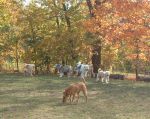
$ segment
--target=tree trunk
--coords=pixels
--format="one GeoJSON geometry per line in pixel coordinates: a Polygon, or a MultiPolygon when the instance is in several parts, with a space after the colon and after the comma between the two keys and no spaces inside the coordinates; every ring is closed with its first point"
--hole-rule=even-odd
{"type": "MultiPolygon", "coordinates": [[[[29,19],[30,29],[31,27],[31,32],[32,40],[35,41],[36,40],[36,36],[33,25],[32,20],[29,19]]],[[[34,57],[35,70],[35,74],[38,74],[37,65],[36,55],[37,55],[36,47],[33,48],[34,55],[35,59],[34,57]]]]}
{"type": "MultiPolygon", "coordinates": [[[[101,56],[102,46],[101,39],[97,39],[100,40],[96,42],[93,46],[93,50],[92,55],[93,53],[92,57],[93,71],[96,75],[98,72],[98,68],[102,66],[101,63],[101,56]]],[[[93,10],[93,8],[91,0],[86,0],[88,8],[89,8],[89,13],[91,17],[95,17],[95,16],[92,10],[93,10]]],[[[100,6],[101,2],[100,0],[95,0],[95,8],[98,6],[100,6]]]]}
{"type": "Polygon", "coordinates": [[[16,42],[15,47],[15,53],[16,57],[15,55],[16,63],[16,69],[19,73],[19,64],[18,51],[18,42],[16,42]]]}
{"type": "Polygon", "coordinates": [[[136,62],[135,67],[136,80],[140,79],[139,78],[139,52],[140,54],[139,47],[139,39],[135,39],[136,47],[136,60],[135,64],[136,62]]]}
{"type": "Polygon", "coordinates": [[[87,5],[89,9],[90,16],[93,17],[94,15],[93,11],[92,13],[93,8],[91,0],[86,0],[87,5]]]}
{"type": "Polygon", "coordinates": [[[47,74],[50,73],[50,65],[48,63],[46,66],[46,72],[47,74]]]}
{"type": "MultiPolygon", "coordinates": [[[[74,50],[74,42],[72,38],[71,37],[68,41],[70,47],[70,51],[69,54],[71,58],[71,60],[74,60],[75,59],[74,50]]],[[[71,24],[70,19],[66,13],[65,14],[65,18],[68,29],[68,32],[72,33],[71,28],[71,24]]],[[[67,8],[64,2],[63,5],[64,12],[67,12],[67,8]]],[[[66,64],[68,64],[68,58],[66,60],[66,64]]],[[[69,62],[70,65],[72,63],[70,62],[69,62]]]]}
{"type": "Polygon", "coordinates": [[[100,66],[101,62],[101,54],[100,56],[101,47],[97,46],[93,46],[95,47],[93,50],[92,61],[93,67],[93,71],[96,75],[98,72],[98,70],[100,66]]]}
{"type": "Polygon", "coordinates": [[[139,65],[138,67],[139,63],[139,54],[137,54],[136,59],[135,69],[136,79],[137,81],[139,78],[139,65]]]}
{"type": "MultiPolygon", "coordinates": [[[[59,22],[59,16],[58,18],[57,14],[55,14],[56,16],[56,22],[58,29],[60,25],[59,22]]],[[[57,7],[56,2],[57,1],[53,0],[53,3],[55,7],[57,7]]]]}
{"type": "MultiPolygon", "coordinates": [[[[70,19],[65,12],[65,19],[68,27],[68,30],[70,30],[71,26],[70,19]]],[[[66,13],[67,12],[67,8],[64,2],[63,4],[63,8],[66,13]]]]}
{"type": "MultiPolygon", "coordinates": [[[[36,74],[40,73],[38,71],[37,61],[35,57],[34,61],[35,69],[35,74],[36,74]]],[[[36,55],[36,50],[35,53],[36,55]]]]}

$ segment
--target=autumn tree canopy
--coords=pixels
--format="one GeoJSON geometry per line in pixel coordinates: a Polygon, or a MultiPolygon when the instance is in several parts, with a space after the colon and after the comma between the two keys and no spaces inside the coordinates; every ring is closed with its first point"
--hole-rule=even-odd
{"type": "Polygon", "coordinates": [[[19,65],[25,62],[30,63],[35,63],[37,70],[42,70],[43,68],[49,70],[51,64],[51,68],[55,63],[62,63],[76,65],[74,64],[80,60],[84,62],[90,62],[92,54],[93,46],[96,47],[98,46],[97,50],[100,55],[98,60],[102,60],[100,65],[105,69],[119,70],[128,71],[133,71],[134,68],[137,74],[141,68],[137,66],[144,66],[148,69],[149,62],[150,56],[149,54],[150,50],[150,14],[150,0],[88,0],[84,1],[78,0],[42,0],[44,1],[33,0],[26,6],[23,1],[13,0],[1,0],[0,3],[1,8],[0,9],[1,14],[0,21],[0,50],[1,68],[5,65],[12,67],[19,70],[19,65]]]}
{"type": "Polygon", "coordinates": [[[150,19],[150,15],[149,17],[150,9],[150,1],[146,0],[139,1],[127,0],[107,0],[99,6],[93,11],[95,16],[88,20],[84,23],[87,30],[93,33],[97,34],[101,37],[102,37],[104,44],[112,44],[114,48],[115,47],[118,48],[120,44],[120,42],[124,42],[124,44],[126,44],[130,50],[131,51],[126,53],[125,57],[128,58],[135,59],[136,61],[135,65],[139,65],[138,64],[139,59],[142,59],[147,60],[144,54],[149,48],[148,41],[149,43],[150,23],[149,25],[150,19]]]}

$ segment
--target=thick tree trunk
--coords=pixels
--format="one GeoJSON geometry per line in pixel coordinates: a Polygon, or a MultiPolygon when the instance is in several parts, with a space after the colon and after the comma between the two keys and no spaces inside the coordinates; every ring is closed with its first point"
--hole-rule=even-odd
{"type": "Polygon", "coordinates": [[[93,46],[95,47],[93,50],[92,61],[93,67],[93,71],[96,75],[98,72],[98,68],[100,67],[101,61],[101,57],[100,50],[101,52],[101,47],[96,45],[97,46],[93,46]]]}
{"type": "MultiPolygon", "coordinates": [[[[102,48],[101,39],[97,39],[100,41],[98,42],[97,43],[93,45],[93,52],[92,61],[93,67],[93,71],[96,75],[98,72],[98,68],[101,67],[101,54],[102,48]]],[[[88,8],[89,8],[89,12],[91,17],[95,17],[93,11],[92,12],[93,8],[91,0],[86,0],[88,8]]],[[[101,5],[101,0],[95,0],[95,9],[96,7],[101,5]]]]}

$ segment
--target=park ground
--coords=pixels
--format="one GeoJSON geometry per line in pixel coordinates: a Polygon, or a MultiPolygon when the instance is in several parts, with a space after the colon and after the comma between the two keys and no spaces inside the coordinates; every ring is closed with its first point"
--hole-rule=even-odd
{"type": "Polygon", "coordinates": [[[91,79],[87,80],[88,94],[88,103],[84,103],[84,98],[82,94],[77,105],[76,103],[70,104],[62,104],[62,93],[65,88],[72,83],[80,81],[78,78],[72,78],[68,80],[66,77],[62,78],[55,76],[46,75],[46,76],[25,77],[20,74],[0,74],[0,119],[150,119],[150,83],[142,82],[143,81],[134,82],[127,80],[115,80],[111,79],[111,83],[107,85],[100,82],[95,82],[95,79],[91,79]]]}

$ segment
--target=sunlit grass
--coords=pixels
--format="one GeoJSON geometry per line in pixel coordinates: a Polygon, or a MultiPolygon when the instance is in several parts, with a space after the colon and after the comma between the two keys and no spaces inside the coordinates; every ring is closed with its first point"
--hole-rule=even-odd
{"type": "Polygon", "coordinates": [[[111,80],[111,83],[107,85],[97,82],[93,79],[89,79],[87,82],[88,92],[88,103],[84,103],[84,98],[82,94],[78,104],[62,104],[62,93],[65,87],[72,83],[80,81],[78,78],[72,78],[68,80],[67,78],[60,78],[56,76],[47,76],[25,77],[21,75],[13,74],[0,74],[0,119],[59,119],[116,119],[150,119],[150,113],[149,115],[150,108],[149,104],[150,100],[150,83],[140,82],[134,82],[123,80],[111,80]]]}

